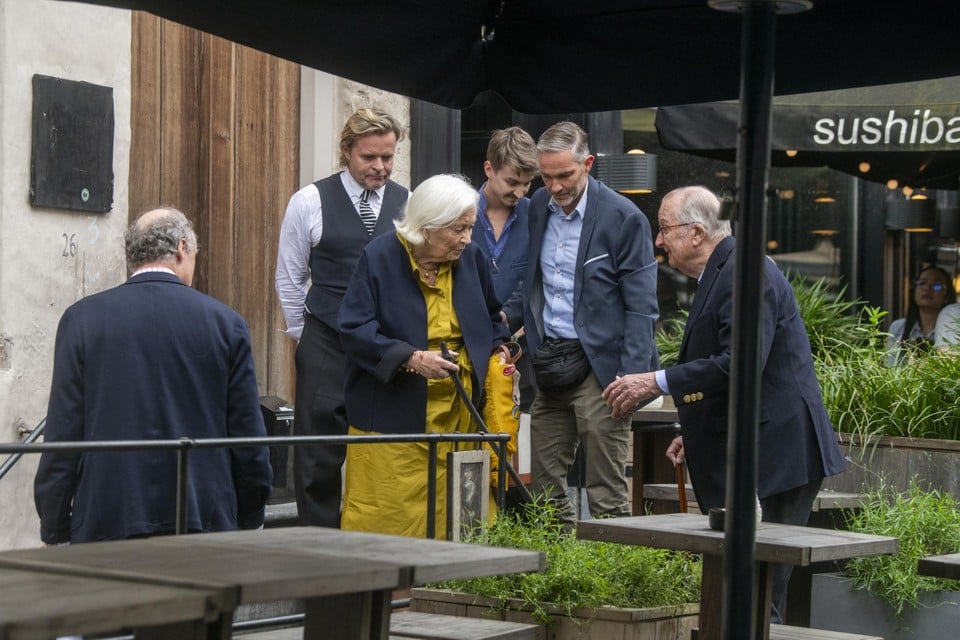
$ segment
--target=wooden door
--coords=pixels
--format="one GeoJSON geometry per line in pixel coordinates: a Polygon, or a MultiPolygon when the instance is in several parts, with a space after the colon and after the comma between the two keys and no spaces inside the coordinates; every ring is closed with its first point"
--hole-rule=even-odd
{"type": "Polygon", "coordinates": [[[129,198],[131,220],[144,211],[163,204],[181,209],[195,224],[200,248],[194,286],[237,310],[249,324],[261,395],[276,395],[292,402],[294,377],[293,356],[295,343],[280,333],[284,325],[273,284],[279,229],[288,198],[299,186],[299,65],[142,12],[133,11],[131,148],[129,198]]]}

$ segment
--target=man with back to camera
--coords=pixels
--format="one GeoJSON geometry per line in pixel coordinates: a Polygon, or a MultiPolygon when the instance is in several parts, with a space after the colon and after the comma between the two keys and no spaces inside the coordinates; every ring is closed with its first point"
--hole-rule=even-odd
{"type": "MultiPolygon", "coordinates": [[[[657,245],[666,251],[670,266],[699,282],[686,325],[679,354],[679,364],[664,370],[625,376],[609,385],[603,393],[615,416],[631,414],[639,402],[664,394],[673,395],[682,431],[667,448],[667,457],[676,465],[686,460],[696,498],[702,512],[725,505],[726,456],[730,350],[736,242],[731,234],[730,221],[720,219],[720,200],[703,186],[679,188],[665,195],[660,206],[657,245]]],[[[809,340],[790,284],[772,260],[765,259],[764,270],[760,422],[758,446],[758,490],[764,521],[804,526],[824,477],[843,472],[845,463],[827,414],[815,374],[809,340]]],[[[785,620],[786,590],[791,571],[790,565],[774,566],[772,622],[785,620]]]]}
{"type": "MultiPolygon", "coordinates": [[[[64,312],[57,331],[52,382],[44,437],[47,443],[62,441],[250,437],[265,437],[248,328],[242,317],[231,308],[191,288],[197,251],[196,234],[184,215],[173,208],[160,208],[145,213],[126,230],[126,259],[132,274],[125,284],[79,300],[64,312]]],[[[35,501],[41,524],[41,539],[48,544],[87,542],[175,533],[177,457],[176,451],[42,453],[35,481],[35,501]]],[[[257,528],[263,524],[265,503],[270,494],[272,477],[267,447],[199,449],[189,456],[187,529],[196,532],[257,528]]]]}
{"type": "MultiPolygon", "coordinates": [[[[340,162],[343,170],[300,189],[291,197],[281,226],[275,283],[290,338],[299,340],[296,352],[296,381],[294,419],[294,435],[346,435],[348,429],[344,404],[345,359],[337,327],[337,312],[361,252],[373,236],[394,231],[393,220],[401,216],[409,191],[390,180],[397,143],[404,137],[402,126],[390,115],[367,107],[352,114],[342,129],[340,140],[340,162]]],[[[345,446],[294,446],[294,485],[301,524],[339,527],[342,485],[341,470],[345,457],[345,446]]]]}
{"type": "MultiPolygon", "coordinates": [[[[484,169],[487,180],[481,185],[477,216],[472,238],[488,260],[496,294],[501,303],[507,305],[512,295],[520,296],[519,287],[527,267],[529,246],[529,199],[526,195],[533,180],[539,174],[535,140],[519,126],[493,131],[488,145],[484,169]]],[[[516,362],[520,376],[520,408],[527,411],[535,394],[530,357],[529,353],[516,362]]],[[[527,349],[526,339],[521,335],[518,341],[525,354],[527,349]]]]}
{"type": "Polygon", "coordinates": [[[531,409],[531,437],[533,488],[557,502],[561,521],[570,529],[577,518],[566,495],[567,477],[578,447],[584,448],[587,499],[592,516],[630,516],[625,470],[630,432],[630,415],[613,417],[600,394],[617,376],[654,370],[659,364],[653,335],[658,314],[656,293],[657,269],[648,219],[632,202],[588,175],[595,158],[589,154],[587,134],[573,122],[560,122],[547,129],[537,141],[538,163],[545,186],[532,195],[530,206],[530,257],[523,283],[521,304],[508,304],[504,310],[512,330],[523,325],[530,347],[538,390],[531,409]],[[560,353],[565,364],[551,368],[545,362],[560,353]]]}

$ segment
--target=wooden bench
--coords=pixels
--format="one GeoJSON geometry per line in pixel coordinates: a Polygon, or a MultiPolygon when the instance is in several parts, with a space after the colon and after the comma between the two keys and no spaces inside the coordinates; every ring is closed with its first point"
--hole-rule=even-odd
{"type": "Polygon", "coordinates": [[[827,630],[813,629],[802,627],[772,624],[770,627],[770,640],[883,640],[883,638],[856,633],[840,632],[827,630]]]}
{"type": "MultiPolygon", "coordinates": [[[[820,490],[811,508],[812,513],[832,510],[857,509],[865,498],[864,494],[856,493],[846,493],[829,490],[820,490]]],[[[666,484],[645,484],[643,488],[643,496],[644,500],[679,502],[678,486],[674,483],[666,484]]],[[[688,505],[688,512],[698,512],[699,508],[691,485],[687,484],[685,489],[688,505]]]]}
{"type": "MultiPolygon", "coordinates": [[[[391,615],[389,640],[536,640],[540,628],[538,625],[496,620],[407,611],[401,611],[391,615]]],[[[302,626],[282,629],[257,632],[235,636],[246,640],[302,640],[303,636],[302,626]]]]}
{"type": "MultiPolygon", "coordinates": [[[[770,624],[769,640],[885,640],[877,636],[864,635],[857,633],[840,632],[829,630],[814,629],[803,627],[775,624],[770,624]]],[[[699,629],[693,629],[690,640],[699,640],[699,629]]]]}

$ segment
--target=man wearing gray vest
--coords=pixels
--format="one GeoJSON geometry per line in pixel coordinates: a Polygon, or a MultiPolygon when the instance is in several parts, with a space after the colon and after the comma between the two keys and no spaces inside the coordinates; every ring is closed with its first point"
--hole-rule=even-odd
{"type": "MultiPolygon", "coordinates": [[[[372,236],[394,231],[393,220],[401,216],[409,191],[390,180],[397,142],[404,136],[400,124],[386,113],[367,108],[356,111],[344,125],[340,140],[340,163],[344,170],[304,187],[291,197],[281,226],[275,286],[284,313],[288,336],[299,341],[296,354],[294,435],[347,435],[343,392],[345,359],[336,327],[340,304],[361,252],[372,236]]],[[[345,456],[345,446],[296,446],[294,450],[294,483],[300,522],[305,525],[339,527],[341,494],[341,469],[345,456]]]]}

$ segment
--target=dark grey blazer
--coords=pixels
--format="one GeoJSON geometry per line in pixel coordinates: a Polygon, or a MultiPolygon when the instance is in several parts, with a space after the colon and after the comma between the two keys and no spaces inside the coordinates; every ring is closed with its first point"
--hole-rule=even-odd
{"type": "MultiPolygon", "coordinates": [[[[656,292],[658,267],[654,255],[649,222],[644,214],[629,200],[589,176],[587,191],[587,204],[578,251],[574,290],[574,320],[576,331],[601,386],[605,387],[618,375],[650,371],[658,367],[658,356],[654,340],[658,309],[656,292]]],[[[513,331],[524,325],[531,353],[542,343],[544,304],[540,263],[541,249],[548,218],[550,194],[542,187],[530,199],[530,255],[522,289],[522,304],[504,306],[513,331]]]]}
{"type": "MultiPolygon", "coordinates": [[[[843,471],[846,466],[828,417],[814,370],[809,340],[790,284],[770,259],[764,261],[760,428],[758,446],[758,493],[762,499],[843,471]]],[[[731,236],[721,241],[707,262],[691,307],[679,353],[679,365],[666,369],[667,382],[678,410],[692,484],[702,511],[724,505],[730,354],[736,240],[731,236]]],[[[757,318],[743,318],[747,322],[756,322],[757,318]]]]}

